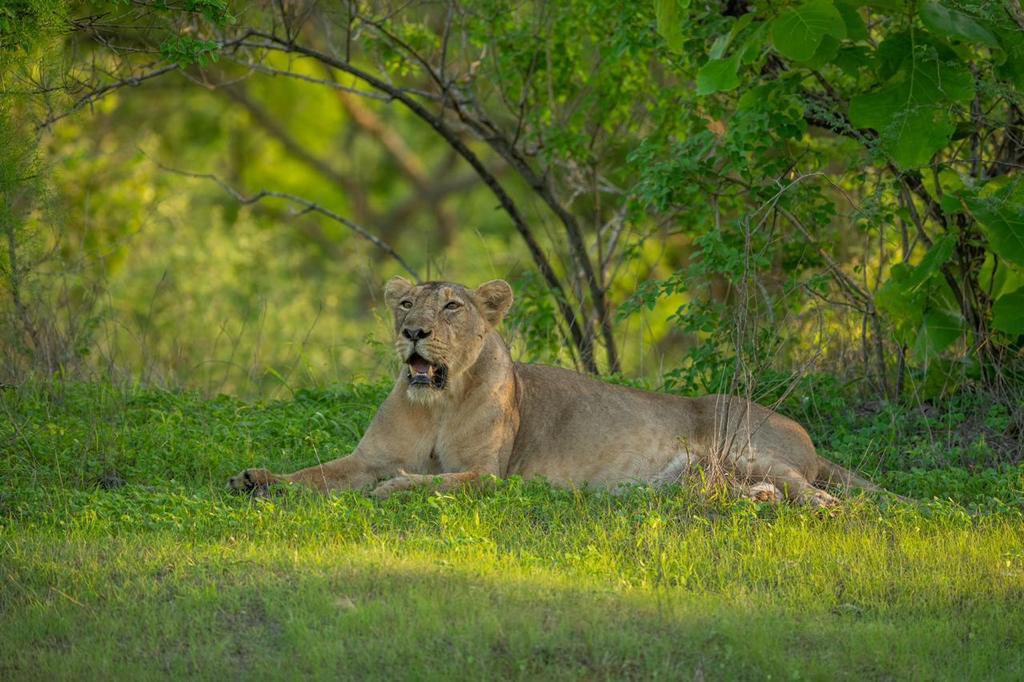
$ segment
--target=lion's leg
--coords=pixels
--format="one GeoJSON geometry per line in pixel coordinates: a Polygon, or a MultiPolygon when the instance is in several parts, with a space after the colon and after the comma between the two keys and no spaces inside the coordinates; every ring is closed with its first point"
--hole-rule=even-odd
{"type": "Polygon", "coordinates": [[[379,499],[384,499],[397,492],[422,487],[426,487],[438,492],[447,492],[467,486],[478,485],[486,474],[474,471],[440,474],[412,474],[402,471],[398,476],[383,482],[372,491],[371,495],[379,499]]]}
{"type": "Polygon", "coordinates": [[[245,492],[264,489],[273,484],[294,484],[308,487],[323,493],[334,490],[360,488],[371,485],[377,481],[380,473],[360,457],[350,455],[336,460],[306,468],[290,474],[276,474],[264,469],[248,469],[228,480],[228,487],[233,490],[245,492]]]}
{"type": "Polygon", "coordinates": [[[254,468],[244,470],[237,475],[228,479],[228,488],[233,491],[244,492],[250,492],[264,490],[269,486],[276,483],[283,482],[282,476],[273,473],[265,469],[254,468]]]}
{"type": "Polygon", "coordinates": [[[772,483],[767,481],[754,484],[733,484],[733,492],[738,495],[754,501],[776,503],[781,502],[783,498],[782,492],[772,483]]]}
{"type": "Polygon", "coordinates": [[[829,493],[812,485],[804,475],[795,468],[787,466],[775,466],[768,471],[765,478],[776,487],[781,490],[787,499],[815,507],[831,507],[836,505],[840,502],[829,493]]]}

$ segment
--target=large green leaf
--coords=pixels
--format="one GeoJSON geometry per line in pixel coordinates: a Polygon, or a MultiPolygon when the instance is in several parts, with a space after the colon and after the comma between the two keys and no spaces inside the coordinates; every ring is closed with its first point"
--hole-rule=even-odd
{"type": "Polygon", "coordinates": [[[836,7],[843,19],[846,29],[846,37],[854,41],[867,40],[868,34],[866,25],[858,10],[858,4],[852,0],[837,0],[836,7]]]}
{"type": "Polygon", "coordinates": [[[878,90],[852,97],[849,113],[850,121],[858,127],[872,128],[879,132],[882,149],[903,169],[916,168],[927,164],[934,153],[948,144],[957,126],[950,113],[951,103],[968,103],[974,95],[973,77],[964,64],[947,48],[929,41],[923,36],[916,40],[904,33],[885,42],[878,49],[879,76],[892,75],[878,90]]]}
{"type": "Polygon", "coordinates": [[[1018,265],[1024,266],[1024,203],[1015,200],[1009,191],[1001,191],[989,198],[964,197],[966,203],[988,237],[991,250],[1000,257],[1018,265]]]}
{"type": "Polygon", "coordinates": [[[896,264],[891,270],[889,278],[879,289],[875,297],[875,304],[899,325],[906,322],[916,323],[923,311],[922,307],[916,297],[909,293],[910,288],[907,283],[913,268],[906,264],[896,264]]]}
{"type": "Polygon", "coordinates": [[[913,342],[912,355],[919,362],[923,362],[936,356],[950,346],[963,332],[963,320],[961,316],[939,309],[929,309],[923,314],[921,324],[917,331],[916,337],[913,342]]]}
{"type": "Polygon", "coordinates": [[[946,264],[952,256],[955,248],[956,238],[952,235],[945,235],[933,243],[929,250],[917,265],[912,268],[908,274],[906,284],[908,293],[916,293],[920,291],[926,282],[940,271],[942,266],[946,264]]]}
{"type": "Polygon", "coordinates": [[[840,13],[830,0],[811,0],[804,4],[786,11],[773,20],[771,28],[772,43],[776,50],[785,57],[798,61],[806,61],[813,57],[824,36],[828,35],[836,39],[846,38],[846,26],[840,13]]]}
{"type": "Polygon", "coordinates": [[[856,78],[862,68],[866,68],[870,67],[872,62],[866,47],[862,46],[853,46],[841,48],[832,62],[841,69],[849,76],[856,78]]]}
{"type": "Polygon", "coordinates": [[[722,91],[729,91],[739,86],[738,70],[740,53],[737,52],[734,56],[728,59],[712,59],[699,70],[697,76],[697,95],[705,95],[722,91]]]}
{"type": "Polygon", "coordinates": [[[997,29],[997,33],[1005,58],[1002,64],[997,67],[997,72],[1000,77],[1013,83],[1017,88],[1024,89],[1024,32],[1012,29],[997,29]]]}
{"type": "Polygon", "coordinates": [[[740,62],[745,65],[750,64],[757,60],[766,45],[765,34],[769,28],[769,23],[763,22],[755,26],[744,39],[741,46],[737,48],[740,55],[740,62]]]}
{"type": "Polygon", "coordinates": [[[935,242],[919,263],[915,267],[908,264],[897,264],[892,268],[889,278],[879,290],[876,296],[876,304],[906,330],[918,326],[925,310],[934,279],[944,265],[952,256],[956,241],[954,235],[946,235],[935,242]]]}
{"type": "Polygon", "coordinates": [[[709,59],[718,59],[722,58],[734,39],[753,22],[753,13],[746,13],[739,18],[733,25],[728,33],[724,33],[718,36],[713,43],[709,51],[709,59]]]}
{"type": "Polygon", "coordinates": [[[967,14],[947,7],[934,0],[930,0],[921,6],[920,15],[923,24],[935,34],[950,38],[957,39],[965,42],[982,44],[991,47],[998,47],[999,43],[995,35],[974,18],[967,14]]]}
{"type": "Polygon", "coordinates": [[[822,38],[817,49],[811,58],[801,63],[802,66],[809,69],[817,69],[834,60],[838,53],[840,48],[840,42],[831,36],[827,35],[822,38]]]}
{"type": "Polygon", "coordinates": [[[670,50],[677,53],[681,52],[683,43],[683,34],[682,30],[683,18],[683,9],[689,6],[689,0],[655,0],[655,14],[658,33],[662,36],[670,50]]]}
{"type": "Polygon", "coordinates": [[[993,327],[1000,331],[1013,335],[1024,335],[1024,286],[998,298],[993,305],[993,327]]]}
{"type": "Polygon", "coordinates": [[[882,148],[896,163],[901,169],[911,169],[927,165],[933,155],[948,144],[956,128],[955,124],[947,113],[934,107],[916,106],[906,106],[905,91],[902,87],[892,87],[857,98],[851,106],[851,120],[858,126],[875,128],[881,136],[882,148]],[[873,112],[878,115],[870,123],[867,112],[873,112]],[[886,119],[878,118],[887,113],[886,119]]]}

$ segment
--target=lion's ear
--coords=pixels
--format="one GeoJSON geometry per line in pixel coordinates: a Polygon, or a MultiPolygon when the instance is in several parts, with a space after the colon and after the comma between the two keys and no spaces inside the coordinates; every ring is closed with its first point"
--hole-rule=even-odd
{"type": "Polygon", "coordinates": [[[492,280],[479,286],[474,293],[480,302],[485,317],[491,325],[497,326],[513,303],[513,292],[509,284],[503,280],[492,280]]]}
{"type": "Polygon", "coordinates": [[[387,281],[385,288],[385,303],[391,308],[395,308],[401,299],[409,293],[415,287],[412,283],[400,276],[396,276],[387,281]]]}

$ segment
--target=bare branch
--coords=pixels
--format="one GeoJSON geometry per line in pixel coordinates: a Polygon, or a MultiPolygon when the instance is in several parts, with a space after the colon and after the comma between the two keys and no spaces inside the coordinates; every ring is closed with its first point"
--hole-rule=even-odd
{"type": "MultiPolygon", "coordinates": [[[[59,114],[51,115],[35,127],[37,132],[70,115],[87,105],[91,104],[107,96],[112,92],[125,87],[135,87],[144,82],[172,72],[183,71],[179,64],[170,64],[136,75],[132,75],[92,90],[80,98],[67,110],[59,114]]],[[[218,45],[218,49],[223,50],[241,45],[252,35],[253,31],[245,31],[243,34],[229,41],[222,42],[218,45]]],[[[143,65],[142,69],[148,69],[154,65],[152,64],[143,65]]]]}
{"type": "Polygon", "coordinates": [[[297,215],[308,213],[317,213],[343,225],[383,251],[397,262],[418,282],[422,281],[417,271],[410,265],[388,244],[362,227],[325,207],[293,194],[268,190],[262,190],[247,196],[215,175],[208,173],[197,173],[173,168],[157,163],[161,169],[183,176],[213,181],[240,203],[244,205],[255,204],[265,198],[281,198],[304,208],[297,215]]]}
{"type": "Polygon", "coordinates": [[[828,270],[832,273],[833,277],[850,298],[861,303],[869,314],[875,314],[873,297],[844,272],[834,258],[818,245],[813,237],[798,218],[779,204],[775,204],[774,208],[787,219],[816,250],[818,254],[825,262],[828,270]]]}
{"type": "Polygon", "coordinates": [[[285,41],[272,34],[253,31],[252,35],[269,42],[244,44],[249,47],[299,54],[309,57],[338,70],[349,74],[398,101],[433,128],[455,151],[467,161],[496,197],[526,243],[533,259],[552,292],[561,313],[569,326],[573,340],[580,350],[581,360],[589,372],[597,372],[592,343],[581,327],[579,318],[586,324],[585,314],[581,306],[578,313],[569,306],[564,289],[554,270],[512,198],[479,158],[441,118],[434,115],[407,93],[349,63],[322,52],[297,44],[285,41]]]}
{"type": "Polygon", "coordinates": [[[79,99],[67,110],[59,114],[52,115],[40,123],[36,127],[37,132],[74,113],[83,107],[99,100],[116,90],[128,86],[135,87],[146,81],[163,75],[170,72],[180,70],[178,65],[172,64],[135,76],[131,76],[91,91],[79,99]]]}
{"type": "MultiPolygon", "coordinates": [[[[428,173],[422,160],[414,154],[404,139],[393,129],[385,124],[374,112],[355,97],[338,92],[338,98],[342,106],[359,129],[377,141],[392,157],[400,170],[413,187],[414,193],[424,198],[428,196],[430,182],[428,173]]],[[[456,228],[455,219],[440,201],[432,201],[428,203],[436,221],[444,242],[450,239],[456,228]]]]}
{"type": "MultiPolygon", "coordinates": [[[[610,373],[617,373],[620,369],[619,361],[605,293],[589,256],[577,219],[556,196],[548,174],[541,175],[536,172],[522,153],[496,126],[480,114],[473,116],[459,102],[472,100],[465,97],[439,73],[413,48],[378,22],[365,17],[360,17],[361,21],[371,26],[414,59],[441,90],[446,103],[451,103],[460,120],[471,128],[521,176],[531,188],[555,214],[563,225],[567,236],[571,254],[577,268],[582,273],[594,305],[604,341],[610,373]]],[[[521,133],[517,130],[515,138],[521,133]]],[[[580,299],[581,309],[584,301],[580,299]]]]}
{"type": "Polygon", "coordinates": [[[254,122],[280,143],[290,155],[299,160],[339,187],[352,199],[357,217],[363,221],[375,222],[375,218],[359,183],[339,172],[325,160],[315,155],[294,138],[289,131],[248,95],[244,88],[232,85],[217,88],[247,110],[254,122]]]}
{"type": "MultiPolygon", "coordinates": [[[[390,101],[390,97],[374,92],[345,86],[335,81],[317,78],[297,72],[270,67],[258,62],[234,59],[233,61],[255,72],[275,77],[280,76],[297,79],[313,84],[327,87],[338,91],[385,102],[390,101]]],[[[422,94],[418,92],[414,94],[422,94]]]]}
{"type": "Polygon", "coordinates": [[[478,184],[481,180],[474,174],[469,174],[428,185],[422,192],[418,189],[387,212],[382,223],[389,225],[401,224],[409,219],[424,202],[432,205],[439,204],[449,195],[469,190],[478,184]]]}

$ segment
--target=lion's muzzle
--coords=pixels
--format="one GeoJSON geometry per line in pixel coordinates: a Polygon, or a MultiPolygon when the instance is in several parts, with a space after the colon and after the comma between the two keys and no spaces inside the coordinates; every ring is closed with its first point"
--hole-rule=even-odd
{"type": "Polygon", "coordinates": [[[407,376],[410,386],[424,386],[440,390],[446,387],[448,370],[445,366],[431,363],[415,352],[407,359],[407,376]]]}

